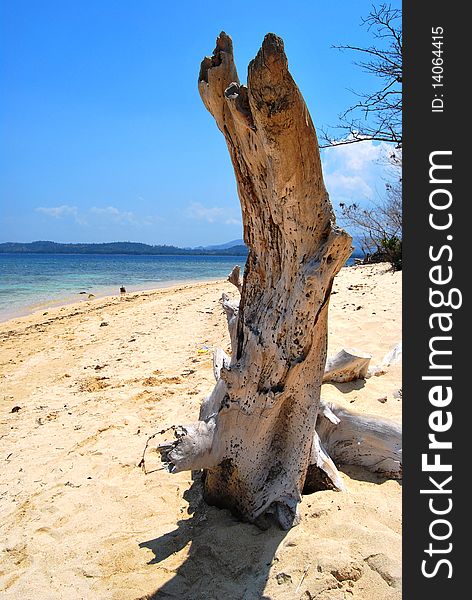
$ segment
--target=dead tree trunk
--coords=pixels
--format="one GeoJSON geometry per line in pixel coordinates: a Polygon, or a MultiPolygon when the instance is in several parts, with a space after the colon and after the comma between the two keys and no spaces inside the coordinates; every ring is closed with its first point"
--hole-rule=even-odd
{"type": "Polygon", "coordinates": [[[267,35],[256,57],[249,65],[247,86],[240,85],[233,59],[232,41],[225,33],[220,33],[212,57],[206,57],[201,64],[199,88],[202,99],[225,137],[235,172],[242,211],[245,241],[249,248],[235,330],[231,360],[218,365],[221,376],[212,394],[202,407],[197,424],[179,428],[173,442],[161,445],[162,459],[171,471],[205,469],[204,492],[208,503],[229,508],[243,518],[255,522],[267,514],[273,515],[282,527],[287,528],[293,524],[309,464],[317,459],[313,443],[326,355],[328,305],[333,279],[351,253],[351,238],[337,227],[323,180],[316,133],[303,98],[288,70],[282,40],[273,34],[267,35]]]}

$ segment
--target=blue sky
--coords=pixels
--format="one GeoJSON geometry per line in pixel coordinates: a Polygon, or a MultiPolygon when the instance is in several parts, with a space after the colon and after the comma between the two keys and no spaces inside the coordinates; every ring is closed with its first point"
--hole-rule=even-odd
{"type": "MultiPolygon", "coordinates": [[[[371,90],[376,82],[354,65],[355,55],[333,49],[332,44],[369,45],[371,38],[360,18],[368,14],[372,1],[354,0],[285,2],[277,0],[230,3],[146,0],[71,0],[51,1],[2,0],[0,4],[0,241],[52,240],[62,242],[136,241],[185,246],[216,244],[241,237],[241,219],[233,172],[223,137],[200,101],[196,82],[201,59],[213,51],[216,36],[222,29],[232,36],[240,79],[245,81],[248,62],[254,57],[266,32],[272,31],[283,38],[292,74],[303,93],[317,129],[336,123],[338,115],[356,100],[350,90],[371,90]]],[[[383,169],[379,162],[386,148],[378,144],[364,143],[324,151],[322,156],[326,183],[336,210],[340,202],[368,202],[384,192],[383,169]]]]}

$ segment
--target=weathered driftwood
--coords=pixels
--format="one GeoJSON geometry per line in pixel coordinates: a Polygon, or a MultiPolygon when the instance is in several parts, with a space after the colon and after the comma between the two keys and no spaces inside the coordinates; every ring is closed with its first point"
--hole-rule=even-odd
{"type": "MultiPolygon", "coordinates": [[[[402,435],[401,426],[393,422],[366,415],[359,415],[348,410],[320,400],[319,410],[307,472],[303,488],[303,493],[310,493],[322,489],[346,490],[345,485],[336,465],[357,465],[387,477],[400,478],[402,474],[402,435]]],[[[198,457],[202,469],[206,464],[206,460],[210,454],[215,426],[215,420],[220,404],[220,388],[218,384],[211,395],[203,401],[199,416],[198,431],[193,424],[186,429],[181,427],[176,429],[177,440],[187,434],[186,441],[190,440],[199,442],[189,450],[183,443],[174,457],[174,463],[168,467],[172,470],[185,470],[185,459],[191,453],[194,460],[198,457]]],[[[350,381],[368,376],[366,372],[371,355],[357,350],[341,350],[335,357],[328,358],[323,381],[350,381]]],[[[213,370],[216,382],[220,380],[222,368],[229,368],[232,359],[220,348],[216,348],[213,357],[213,370]]],[[[401,342],[386,354],[382,361],[383,369],[401,360],[401,342]]],[[[231,317],[237,314],[237,302],[225,296],[231,317]]],[[[166,452],[173,449],[173,443],[161,445],[164,463],[167,459],[166,452]]],[[[235,321],[228,317],[228,326],[230,332],[235,321]]]]}
{"type": "MultiPolygon", "coordinates": [[[[346,409],[321,401],[317,421],[309,467],[304,486],[304,492],[308,493],[324,487],[341,491],[346,488],[334,461],[339,465],[357,465],[387,477],[400,478],[402,474],[402,429],[400,424],[367,415],[359,415],[346,409]]],[[[220,364],[231,359],[220,349],[216,349],[214,362],[220,364]]],[[[219,370],[214,370],[216,380],[218,381],[220,374],[219,370]]]]}
{"type": "MultiPolygon", "coordinates": [[[[372,355],[357,349],[351,348],[343,349],[333,356],[327,358],[322,383],[335,382],[347,382],[370,377],[373,375],[380,375],[385,373],[387,367],[399,361],[401,357],[401,342],[385,355],[381,365],[369,366],[372,355]]],[[[237,335],[237,318],[239,307],[239,300],[231,298],[223,292],[220,302],[227,317],[232,347],[237,335]]],[[[235,272],[239,274],[239,266],[235,266],[228,277],[228,281],[238,287],[237,283],[239,275],[234,276],[235,272]]]]}
{"type": "Polygon", "coordinates": [[[222,368],[228,369],[230,365],[231,359],[221,348],[217,348],[214,352],[213,357],[213,371],[216,382],[220,379],[220,375],[222,368]]]}
{"type": "MultiPolygon", "coordinates": [[[[385,355],[381,366],[369,367],[372,355],[357,349],[349,348],[343,349],[333,356],[327,358],[322,383],[333,382],[347,382],[370,377],[371,375],[385,372],[385,368],[393,361],[397,362],[401,353],[401,342],[385,355]]],[[[232,341],[236,339],[237,331],[237,318],[239,307],[239,301],[223,293],[220,302],[224,310],[227,317],[229,331],[232,344],[232,348],[237,346],[232,341]]],[[[237,264],[226,279],[240,290],[241,283],[239,277],[240,268],[237,264]]]]}
{"type": "Polygon", "coordinates": [[[323,378],[323,382],[347,382],[365,378],[367,374],[372,355],[353,348],[343,349],[334,356],[327,359],[323,378]]]}
{"type": "MultiPolygon", "coordinates": [[[[359,415],[344,408],[328,404],[321,400],[303,492],[309,493],[322,489],[346,490],[345,485],[335,463],[339,465],[357,465],[387,477],[398,478],[402,477],[402,435],[401,426],[393,422],[366,415],[359,415]]],[[[198,445],[190,449],[194,459],[198,454],[203,469],[212,445],[216,417],[219,405],[219,389],[218,384],[210,397],[204,400],[200,409],[198,435],[192,435],[189,439],[198,441],[198,445]]],[[[213,370],[216,381],[220,381],[221,369],[229,367],[231,359],[222,349],[216,348],[213,358],[213,370]]],[[[160,446],[164,462],[167,460],[166,453],[174,447],[172,443],[160,446]]],[[[189,431],[194,432],[193,425],[187,430],[181,427],[176,429],[176,437],[180,438],[189,431]]],[[[171,469],[179,465],[179,470],[183,470],[184,463],[180,461],[181,455],[177,453],[171,469]]],[[[394,356],[398,361],[398,345],[384,357],[394,356]]],[[[180,450],[183,460],[190,452],[182,446],[180,450]]]]}
{"type": "MultiPolygon", "coordinates": [[[[402,427],[396,423],[367,415],[361,415],[325,402],[321,399],[309,464],[303,490],[304,494],[323,489],[345,490],[345,485],[335,463],[346,465],[357,465],[386,477],[400,478],[402,474],[402,427]]],[[[368,368],[371,355],[351,348],[343,350],[333,357],[327,359],[323,382],[336,381],[352,381],[369,376],[368,368]]],[[[213,362],[215,380],[219,380],[222,367],[230,364],[230,358],[222,349],[218,348],[214,351],[213,362]]],[[[401,342],[384,356],[382,363],[384,369],[401,360],[401,342]]],[[[207,418],[211,413],[210,398],[203,401],[207,411],[200,414],[200,418],[207,418]]]]}
{"type": "Polygon", "coordinates": [[[236,348],[237,344],[238,334],[238,325],[239,303],[238,301],[230,298],[227,294],[223,293],[221,298],[220,303],[226,315],[227,319],[228,327],[230,335],[232,349],[236,348]]]}
{"type": "MultiPolygon", "coordinates": [[[[402,353],[402,345],[401,342],[385,355],[380,365],[370,366],[372,355],[361,350],[350,348],[343,349],[333,356],[327,358],[322,383],[335,382],[348,382],[380,375],[385,374],[387,367],[400,361],[402,353]]],[[[237,318],[239,307],[239,301],[223,293],[220,302],[227,317],[229,331],[233,348],[233,340],[235,340],[237,335],[237,318]]],[[[239,272],[240,268],[237,264],[229,275],[227,280],[232,283],[239,289],[239,272]]]]}
{"type": "MultiPolygon", "coordinates": [[[[336,466],[324,446],[324,442],[320,437],[316,428],[314,434],[312,449],[311,450],[310,461],[305,480],[303,489],[304,493],[309,493],[323,489],[334,489],[342,492],[345,488],[342,478],[336,466]]],[[[330,408],[321,401],[317,422],[318,423],[321,414],[335,425],[339,423],[338,417],[332,412],[330,408]]]]}
{"type": "Polygon", "coordinates": [[[334,216],[323,181],[316,133],[304,101],[289,72],[282,40],[271,33],[267,35],[256,57],[249,65],[247,86],[240,85],[233,59],[232,40],[223,32],[219,37],[212,57],[206,57],[201,64],[199,88],[202,99],[225,137],[235,172],[241,204],[245,242],[249,248],[229,368],[221,368],[221,377],[201,410],[200,423],[182,428],[174,441],[161,446],[162,458],[171,471],[205,468],[204,493],[208,502],[229,508],[246,520],[255,521],[270,513],[286,529],[293,524],[311,459],[322,377],[325,367],[328,305],[333,279],[351,252],[351,237],[334,225],[334,216]]]}
{"type": "MultiPolygon", "coordinates": [[[[323,449],[337,465],[358,465],[387,477],[400,478],[402,474],[402,430],[399,424],[367,415],[359,415],[344,408],[327,405],[322,404],[316,427],[323,449]]],[[[323,382],[346,382],[369,377],[374,374],[382,374],[386,372],[387,367],[401,359],[401,342],[387,353],[378,367],[369,367],[371,355],[355,349],[344,349],[333,357],[327,360],[323,382]]]]}
{"type": "MultiPolygon", "coordinates": [[[[400,478],[402,474],[402,429],[400,424],[368,415],[360,415],[335,405],[326,403],[321,398],[310,460],[310,464],[304,486],[304,492],[310,492],[324,487],[341,491],[346,488],[335,463],[346,465],[357,465],[387,477],[400,478]]],[[[229,364],[230,358],[221,348],[214,351],[214,373],[216,381],[220,379],[221,365],[229,364]]],[[[398,355],[398,346],[397,346],[385,356],[398,355]]]]}
{"type": "MultiPolygon", "coordinates": [[[[307,493],[321,489],[327,488],[342,491],[345,487],[340,474],[331,458],[326,451],[315,429],[312,449],[310,457],[310,463],[305,480],[303,491],[307,493]]],[[[230,358],[222,349],[218,348],[214,351],[213,360],[213,370],[216,381],[219,382],[222,367],[230,364],[230,358]]],[[[212,403],[212,395],[204,400],[202,404],[199,419],[206,420],[215,416],[214,412],[215,408],[212,403]]],[[[321,401],[320,404],[320,412],[334,424],[339,424],[339,419],[333,412],[330,407],[321,401]]]]}
{"type": "Polygon", "coordinates": [[[387,477],[400,478],[402,474],[402,436],[401,425],[392,422],[367,415],[358,415],[340,407],[329,405],[323,407],[330,409],[336,418],[337,422],[328,416],[326,410],[321,410],[317,422],[316,429],[325,451],[337,464],[358,465],[387,477]]]}
{"type": "Polygon", "coordinates": [[[238,290],[241,294],[243,281],[240,275],[240,266],[236,265],[232,270],[227,279],[228,281],[234,285],[238,290]]]}
{"type": "Polygon", "coordinates": [[[383,357],[382,364],[388,367],[397,363],[401,362],[402,356],[402,342],[400,341],[383,357]]]}
{"type": "MultiPolygon", "coordinates": [[[[402,433],[400,425],[390,421],[367,415],[360,415],[321,400],[303,492],[308,493],[323,489],[345,490],[345,485],[335,463],[339,465],[357,465],[386,477],[402,478],[402,433]]],[[[202,404],[198,423],[199,431],[194,431],[195,425],[177,428],[176,433],[177,440],[187,434],[186,440],[198,440],[198,444],[190,449],[194,460],[197,456],[203,469],[210,453],[218,407],[218,384],[211,395],[202,404]]],[[[216,381],[220,380],[221,369],[229,364],[230,358],[223,350],[217,349],[214,354],[214,373],[216,381]]],[[[174,457],[174,462],[169,468],[177,470],[185,470],[185,460],[189,453],[189,449],[182,445],[174,457]]],[[[173,449],[173,443],[160,446],[164,462],[167,462],[166,452],[173,449]]]]}
{"type": "Polygon", "coordinates": [[[366,377],[380,376],[386,373],[388,368],[392,365],[400,363],[402,359],[402,342],[400,341],[383,357],[382,362],[378,365],[369,366],[366,377]]]}

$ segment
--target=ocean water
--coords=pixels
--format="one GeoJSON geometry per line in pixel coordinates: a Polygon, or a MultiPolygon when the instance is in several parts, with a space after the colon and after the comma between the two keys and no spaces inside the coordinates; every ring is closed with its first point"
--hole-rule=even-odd
{"type": "MultiPolygon", "coordinates": [[[[226,278],[236,263],[244,269],[245,257],[241,256],[165,256],[97,255],[78,255],[11,253],[13,254],[0,254],[0,321],[57,305],[87,300],[90,293],[99,296],[119,294],[119,289],[122,285],[129,292],[168,286],[174,283],[210,280],[226,278]]],[[[353,264],[353,257],[346,263],[353,264]]]]}
{"type": "Polygon", "coordinates": [[[128,292],[155,288],[182,282],[212,280],[226,277],[237,263],[243,269],[246,260],[244,256],[142,256],[120,255],[76,255],[11,253],[13,254],[0,254],[0,321],[55,305],[86,300],[89,294],[100,296],[119,294],[119,287],[124,286],[128,292]]]}

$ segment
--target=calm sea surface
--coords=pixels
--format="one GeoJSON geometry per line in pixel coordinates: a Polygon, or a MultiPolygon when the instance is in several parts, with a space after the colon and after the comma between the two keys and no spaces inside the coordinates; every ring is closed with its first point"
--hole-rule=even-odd
{"type": "Polygon", "coordinates": [[[187,281],[200,281],[225,278],[236,264],[244,268],[245,256],[151,256],[31,254],[21,254],[0,254],[0,322],[48,306],[86,300],[89,293],[99,296],[118,294],[120,286],[125,286],[127,291],[150,289],[187,281]]]}
{"type": "MultiPolygon", "coordinates": [[[[118,294],[120,286],[125,286],[127,292],[166,286],[181,282],[200,281],[225,278],[236,264],[244,268],[245,256],[151,256],[31,254],[21,254],[0,254],[0,322],[24,314],[50,306],[86,300],[89,294],[100,296],[118,294]]],[[[354,261],[350,259],[348,264],[354,261]]]]}

